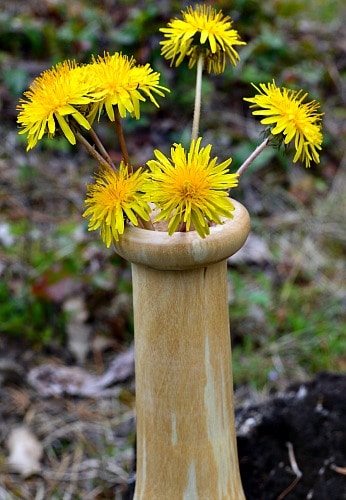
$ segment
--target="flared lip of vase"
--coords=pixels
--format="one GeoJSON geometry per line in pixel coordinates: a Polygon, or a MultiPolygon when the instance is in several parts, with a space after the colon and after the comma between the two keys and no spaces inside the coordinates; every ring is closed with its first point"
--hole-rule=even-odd
{"type": "Polygon", "coordinates": [[[123,234],[118,241],[113,243],[116,253],[130,262],[161,270],[177,270],[192,269],[201,267],[224,260],[234,254],[244,245],[250,230],[250,218],[247,210],[242,204],[232,199],[233,204],[235,208],[232,219],[225,219],[223,224],[210,227],[210,234],[204,238],[200,237],[196,231],[182,232],[177,232],[170,236],[166,232],[149,230],[127,225],[123,234]]]}

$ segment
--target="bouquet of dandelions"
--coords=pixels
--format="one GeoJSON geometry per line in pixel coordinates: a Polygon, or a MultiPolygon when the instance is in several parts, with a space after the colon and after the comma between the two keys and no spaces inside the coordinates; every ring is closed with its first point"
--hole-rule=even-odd
{"type": "Polygon", "coordinates": [[[232,218],[233,205],[229,197],[230,189],[237,186],[239,177],[257,156],[270,144],[293,145],[295,152],[293,162],[301,160],[308,168],[312,162],[318,163],[322,140],[321,115],[317,101],[305,102],[307,93],[278,87],[274,81],[253,86],[258,94],[245,100],[251,103],[253,114],[261,116],[261,123],[267,127],[265,139],[234,174],[229,171],[232,158],[218,164],[218,157],[211,158],[211,145],[202,146],[202,139],[199,134],[202,76],[203,72],[219,74],[223,72],[228,61],[235,66],[240,59],[236,47],[245,45],[234,28],[229,17],[209,6],[198,5],[182,11],[182,19],[173,19],[163,28],[162,55],[177,67],[186,58],[190,69],[196,66],[195,104],[190,147],[187,152],[181,144],[172,144],[170,158],[157,149],[154,153],[155,158],[142,167],[132,166],[120,120],[129,116],[140,119],[140,103],[148,99],[158,107],[157,96],[163,97],[170,90],[159,84],[160,74],[154,71],[149,64],[138,65],[133,58],[118,52],[95,57],[90,64],[79,64],[74,60],[66,60],[47,70],[35,79],[18,106],[18,123],[22,129],[18,134],[27,134],[28,150],[32,149],[45,134],[51,138],[60,131],[73,146],[78,140],[100,164],[94,183],[87,186],[86,209],[83,216],[89,218],[89,230],[100,229],[102,239],[108,248],[113,239],[118,240],[124,232],[126,222],[154,231],[156,221],[165,221],[169,236],[178,231],[196,230],[202,238],[208,235],[210,225],[222,223],[222,218],[232,218]],[[123,159],[118,166],[114,164],[95,131],[94,123],[104,117],[114,123],[123,159]],[[91,138],[86,140],[85,130],[91,138]],[[150,217],[154,209],[156,216],[150,217]]]}

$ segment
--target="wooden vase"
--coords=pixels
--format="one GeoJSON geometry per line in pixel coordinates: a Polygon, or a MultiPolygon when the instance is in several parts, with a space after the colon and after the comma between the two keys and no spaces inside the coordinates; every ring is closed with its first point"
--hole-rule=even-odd
{"type": "Polygon", "coordinates": [[[175,233],[171,237],[165,232],[147,230],[128,226],[119,242],[115,243],[116,252],[132,263],[135,342],[136,401],[137,427],[137,472],[135,500],[219,500],[224,499],[245,500],[240,478],[235,431],[227,282],[227,258],[239,250],[246,240],[250,227],[250,220],[247,210],[233,199],[235,208],[233,219],[226,219],[224,224],[210,228],[210,234],[203,240],[195,231],[175,233]]]}

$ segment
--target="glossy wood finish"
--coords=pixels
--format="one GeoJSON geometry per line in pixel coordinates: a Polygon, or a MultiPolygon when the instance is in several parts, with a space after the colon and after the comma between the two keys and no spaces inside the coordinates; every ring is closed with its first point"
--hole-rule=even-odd
{"type": "Polygon", "coordinates": [[[249,232],[250,224],[248,213],[243,206],[235,202],[236,208],[234,219],[226,221],[224,225],[211,228],[211,234],[202,240],[195,232],[175,234],[171,238],[165,233],[129,227],[116,250],[132,262],[136,366],[137,455],[137,478],[135,500],[169,500],[220,499],[243,500],[244,496],[240,479],[235,435],[227,283],[227,258],[241,248],[249,232]]]}

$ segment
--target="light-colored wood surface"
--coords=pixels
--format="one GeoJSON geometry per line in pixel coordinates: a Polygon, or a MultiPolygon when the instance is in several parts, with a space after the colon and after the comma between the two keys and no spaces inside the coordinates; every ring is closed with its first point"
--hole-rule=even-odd
{"type": "MultiPolygon", "coordinates": [[[[161,233],[164,243],[160,251],[157,237],[150,238],[149,231],[135,228],[134,232],[145,233],[144,240],[134,234],[130,235],[129,253],[132,261],[136,370],[137,458],[136,500],[219,500],[223,499],[244,500],[239,471],[235,434],[229,320],[227,293],[227,267],[226,258],[239,249],[245,241],[249,231],[249,218],[245,209],[237,203],[235,218],[218,227],[203,240],[196,234],[182,233],[189,239],[182,246],[180,235],[172,240],[173,250],[168,251],[167,234],[161,233]],[[162,269],[163,261],[168,269],[162,269]],[[171,254],[171,265],[167,262],[171,254]]],[[[122,252],[127,249],[122,241],[122,252]]]]}
{"type": "Polygon", "coordinates": [[[250,229],[250,218],[246,208],[237,201],[232,199],[235,208],[233,219],[224,219],[224,224],[215,226],[210,228],[210,234],[203,239],[195,231],[174,233],[171,237],[166,232],[146,230],[127,225],[123,234],[118,242],[114,242],[115,251],[129,261],[158,269],[167,270],[189,269],[224,260],[235,253],[243,246],[250,229]]]}

